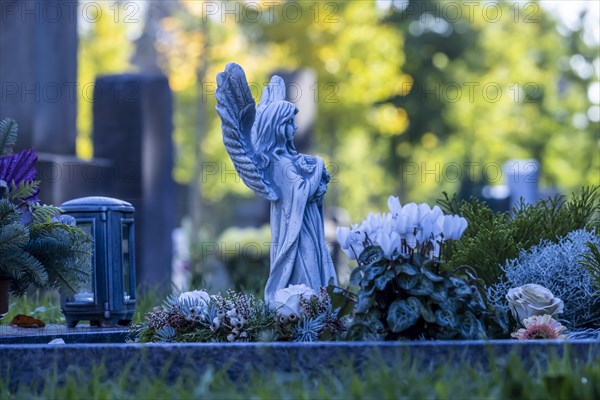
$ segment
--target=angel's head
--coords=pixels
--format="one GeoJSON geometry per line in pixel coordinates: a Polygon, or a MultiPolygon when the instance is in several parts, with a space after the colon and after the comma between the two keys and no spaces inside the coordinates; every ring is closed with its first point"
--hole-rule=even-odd
{"type": "Polygon", "coordinates": [[[266,154],[275,151],[285,151],[293,155],[297,154],[293,141],[295,132],[297,127],[294,121],[295,116],[299,110],[291,103],[286,101],[277,101],[268,105],[256,121],[256,128],[254,132],[253,143],[255,152],[259,154],[266,154]]]}

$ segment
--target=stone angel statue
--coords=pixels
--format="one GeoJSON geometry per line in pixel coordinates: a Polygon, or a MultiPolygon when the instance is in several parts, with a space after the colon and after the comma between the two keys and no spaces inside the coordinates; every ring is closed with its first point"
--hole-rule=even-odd
{"type": "Polygon", "coordinates": [[[256,193],[271,201],[270,224],[272,237],[270,252],[270,272],[265,291],[265,299],[273,299],[276,291],[291,285],[304,284],[318,292],[319,288],[328,284],[332,278],[337,285],[336,273],[324,239],[323,210],[323,200],[330,177],[321,158],[298,153],[294,145],[294,135],[297,128],[294,119],[298,110],[292,103],[285,101],[286,93],[284,81],[278,76],[273,76],[268,86],[264,89],[258,107],[254,102],[243,70],[238,64],[230,63],[217,77],[217,111],[221,119],[224,144],[238,173],[246,185],[256,193]]]}

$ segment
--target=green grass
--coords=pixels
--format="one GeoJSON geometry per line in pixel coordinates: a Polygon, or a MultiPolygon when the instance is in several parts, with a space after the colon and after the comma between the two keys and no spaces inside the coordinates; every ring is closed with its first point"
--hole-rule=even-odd
{"type": "Polygon", "coordinates": [[[60,306],[60,297],[57,291],[37,291],[32,294],[26,294],[21,297],[17,297],[11,296],[9,302],[9,310],[1,322],[7,325],[15,315],[21,314],[28,315],[41,320],[48,324],[53,324],[64,323],[64,316],[61,311],[60,306]]]}
{"type": "Polygon", "coordinates": [[[252,369],[247,376],[234,381],[229,378],[226,370],[216,371],[209,368],[203,371],[185,370],[176,378],[168,378],[168,366],[164,367],[162,373],[153,376],[152,372],[145,372],[141,378],[135,378],[126,370],[112,379],[102,366],[95,367],[92,372],[74,369],[65,371],[61,374],[50,371],[37,391],[32,390],[31,382],[21,384],[14,388],[9,388],[4,378],[0,383],[0,399],[38,398],[43,399],[178,399],[191,398],[214,399],[457,399],[485,398],[494,399],[600,399],[600,357],[596,356],[584,362],[576,362],[566,358],[553,357],[546,366],[534,362],[532,367],[527,369],[517,356],[508,356],[487,367],[465,363],[439,366],[417,366],[407,361],[399,361],[393,369],[375,361],[360,371],[346,365],[341,365],[334,371],[300,371],[259,373],[252,369]]]}
{"type": "MultiPolygon", "coordinates": [[[[27,294],[20,297],[11,296],[9,302],[9,311],[2,320],[0,324],[8,324],[15,315],[21,314],[28,315],[41,320],[48,324],[61,324],[65,322],[64,316],[61,311],[60,304],[60,296],[57,291],[50,290],[48,291],[37,291],[31,294],[27,294]]],[[[144,314],[156,306],[161,304],[162,300],[167,297],[167,293],[154,288],[148,289],[137,289],[138,297],[136,301],[136,311],[133,318],[134,323],[143,321],[144,314]]]]}

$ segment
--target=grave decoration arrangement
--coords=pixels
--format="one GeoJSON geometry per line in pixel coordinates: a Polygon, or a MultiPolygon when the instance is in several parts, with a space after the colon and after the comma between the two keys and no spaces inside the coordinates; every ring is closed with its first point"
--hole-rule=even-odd
{"type": "Polygon", "coordinates": [[[217,77],[217,109],[222,121],[224,144],[237,171],[247,186],[271,202],[271,227],[270,272],[265,291],[265,300],[233,291],[213,296],[202,290],[169,297],[162,307],[154,307],[142,323],[131,325],[139,342],[169,341],[233,342],[262,341],[383,340],[472,339],[562,339],[568,328],[570,337],[600,337],[600,239],[598,235],[600,207],[598,187],[585,188],[567,202],[562,196],[540,201],[534,205],[519,204],[509,213],[495,213],[478,200],[458,201],[445,195],[433,208],[426,204],[401,204],[397,197],[388,198],[389,213],[370,213],[361,224],[338,228],[337,237],[343,252],[358,264],[350,276],[350,287],[346,289],[337,286],[334,270],[324,241],[322,208],[329,178],[322,159],[298,153],[294,146],[296,107],[285,100],[285,82],[275,75],[263,93],[258,107],[254,103],[242,67],[229,63],[217,77]]]}
{"type": "Polygon", "coordinates": [[[8,305],[8,289],[13,295],[20,296],[31,286],[38,288],[52,288],[66,294],[75,293],[81,285],[91,278],[90,255],[92,251],[92,240],[86,233],[74,226],[74,220],[67,216],[61,215],[61,209],[40,203],[38,196],[40,181],[36,180],[35,164],[38,154],[32,149],[26,150],[13,154],[13,148],[17,139],[17,123],[10,119],[5,119],[0,122],[0,304],[4,310],[0,309],[0,314],[6,313],[8,305]]]}
{"type": "MultiPolygon", "coordinates": [[[[540,243],[530,247],[522,246],[519,256],[497,265],[498,279],[490,285],[477,277],[478,269],[467,265],[457,268],[451,267],[449,262],[463,243],[467,246],[477,233],[472,220],[443,212],[448,203],[440,201],[441,207],[410,203],[402,206],[396,197],[388,199],[389,213],[371,214],[359,224],[338,228],[338,241],[344,253],[358,264],[351,274],[349,288],[344,289],[332,284],[315,291],[304,283],[277,290],[274,297],[265,301],[246,294],[229,291],[224,295],[195,291],[169,297],[164,304],[147,313],[143,322],[132,326],[139,342],[213,342],[366,340],[487,339],[515,338],[521,340],[533,339],[600,338],[600,237],[597,233],[598,217],[592,212],[582,221],[583,227],[554,240],[540,239],[541,231],[531,233],[533,242],[540,243]]],[[[554,216],[544,215],[547,223],[560,224],[582,210],[571,205],[583,199],[586,207],[598,208],[598,188],[591,188],[560,203],[554,216]],[[572,211],[561,214],[560,210],[568,208],[572,211]]],[[[546,200],[521,210],[521,217],[527,216],[531,224],[536,225],[536,210],[544,204],[548,207],[552,200],[546,200]]],[[[510,228],[517,238],[519,234],[509,219],[495,227],[498,232],[510,228]]],[[[460,208],[483,206],[475,200],[460,202],[460,208]]],[[[518,206],[511,214],[517,215],[518,206]]]]}

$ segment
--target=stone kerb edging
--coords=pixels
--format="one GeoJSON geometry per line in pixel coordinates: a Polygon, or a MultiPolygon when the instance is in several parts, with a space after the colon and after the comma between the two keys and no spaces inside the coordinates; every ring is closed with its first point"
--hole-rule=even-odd
{"type": "Polygon", "coordinates": [[[514,354],[522,358],[526,365],[547,361],[554,355],[566,355],[573,360],[586,361],[600,359],[600,341],[590,340],[555,341],[527,341],[499,340],[495,341],[442,341],[376,342],[268,343],[242,343],[224,344],[202,343],[126,343],[104,344],[26,345],[0,345],[0,376],[8,377],[10,384],[39,384],[50,371],[62,372],[80,368],[85,374],[96,365],[103,364],[108,374],[113,377],[127,370],[131,376],[154,376],[169,381],[176,379],[184,371],[200,374],[208,368],[219,369],[226,368],[229,376],[235,379],[249,372],[309,370],[322,371],[334,371],[342,366],[353,366],[359,369],[373,361],[386,364],[391,367],[405,365],[407,361],[422,368],[460,361],[468,361],[470,365],[487,365],[498,357],[514,354]]]}

